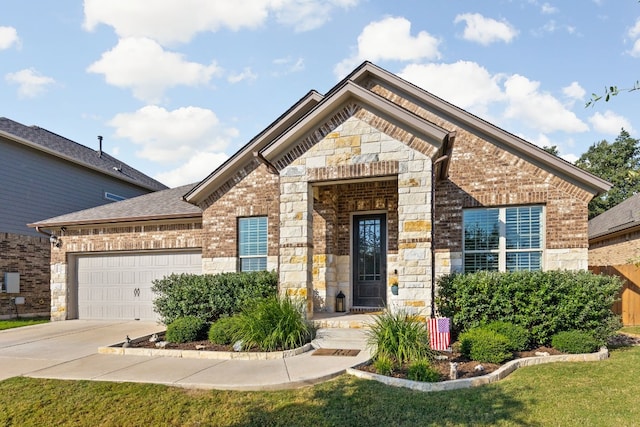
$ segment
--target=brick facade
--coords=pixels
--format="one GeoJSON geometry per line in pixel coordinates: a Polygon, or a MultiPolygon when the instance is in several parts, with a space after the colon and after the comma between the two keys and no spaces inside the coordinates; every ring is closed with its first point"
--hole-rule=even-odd
{"type": "Polygon", "coordinates": [[[612,266],[629,264],[640,261],[640,229],[632,229],[628,231],[597,239],[591,242],[589,250],[589,266],[612,266]]]}
{"type": "Polygon", "coordinates": [[[75,279],[70,277],[71,271],[69,263],[73,261],[72,255],[108,252],[128,252],[161,251],[187,249],[202,249],[202,224],[200,219],[186,219],[180,222],[151,222],[113,226],[68,227],[64,230],[55,230],[56,234],[60,236],[61,244],[60,248],[51,248],[51,305],[50,310],[51,320],[66,320],[71,293],[75,291],[71,286],[75,286],[75,279]]]}
{"type": "Polygon", "coordinates": [[[0,318],[11,318],[16,317],[16,311],[19,317],[49,316],[50,290],[49,286],[50,278],[49,262],[51,245],[47,237],[36,237],[7,233],[0,233],[0,281],[4,281],[4,272],[16,272],[20,274],[20,293],[16,294],[0,293],[0,318]],[[12,297],[24,297],[24,304],[13,305],[11,301],[12,297]]]}

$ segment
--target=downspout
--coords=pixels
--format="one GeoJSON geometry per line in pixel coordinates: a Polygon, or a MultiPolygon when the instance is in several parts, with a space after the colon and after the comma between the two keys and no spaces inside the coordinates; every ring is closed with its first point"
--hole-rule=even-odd
{"type": "MultiPolygon", "coordinates": [[[[435,205],[436,166],[441,162],[450,160],[451,155],[456,134],[456,131],[450,131],[443,144],[443,155],[441,156],[432,163],[431,178],[431,308],[430,318],[435,318],[436,271],[435,264],[436,260],[435,251],[435,227],[435,205]]],[[[438,178],[443,180],[448,178],[448,166],[447,169],[443,170],[438,178]]]]}

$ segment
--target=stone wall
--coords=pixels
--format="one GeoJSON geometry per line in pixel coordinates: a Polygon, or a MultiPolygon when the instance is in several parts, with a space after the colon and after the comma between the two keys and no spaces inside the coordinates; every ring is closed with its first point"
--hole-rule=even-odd
{"type": "Polygon", "coordinates": [[[0,293],[0,318],[16,318],[16,308],[18,316],[22,317],[49,316],[50,295],[49,284],[50,280],[49,267],[50,251],[51,245],[48,238],[28,236],[8,233],[0,233],[0,283],[4,280],[4,272],[20,273],[20,292],[16,294],[0,293]],[[24,304],[13,305],[10,298],[24,297],[24,304]]]}

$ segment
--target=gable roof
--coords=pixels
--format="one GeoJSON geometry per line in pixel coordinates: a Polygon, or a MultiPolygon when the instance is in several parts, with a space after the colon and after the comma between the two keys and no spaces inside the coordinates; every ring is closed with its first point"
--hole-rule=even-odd
{"type": "Polygon", "coordinates": [[[130,183],[142,188],[153,191],[167,189],[168,187],[104,152],[97,151],[37,126],[27,126],[4,117],[0,117],[0,136],[14,142],[96,171],[108,175],[113,178],[130,183]]]}
{"type": "Polygon", "coordinates": [[[269,166],[286,152],[289,143],[311,131],[325,119],[331,110],[339,107],[350,99],[361,103],[401,123],[419,136],[439,148],[443,145],[451,145],[453,133],[446,130],[366,88],[367,82],[373,81],[392,88],[417,105],[458,125],[483,135],[487,140],[500,143],[506,148],[531,162],[549,170],[595,195],[610,190],[611,184],[540,148],[428,92],[369,62],[364,62],[323,96],[312,90],[313,100],[306,96],[229,159],[185,196],[186,201],[197,204],[224,185],[234,182],[232,177],[247,164],[252,154],[256,156],[252,161],[264,160],[269,166]]]}
{"type": "Polygon", "coordinates": [[[590,240],[631,229],[631,228],[640,227],[640,194],[636,194],[617,205],[595,217],[589,221],[589,230],[588,232],[590,240]]]}
{"type": "Polygon", "coordinates": [[[565,179],[576,184],[595,195],[608,191],[611,187],[611,183],[587,172],[559,157],[549,153],[539,147],[500,128],[450,103],[370,62],[366,61],[353,71],[348,78],[357,84],[363,84],[369,81],[378,81],[384,86],[391,86],[418,105],[463,127],[471,128],[475,131],[484,135],[487,140],[500,142],[507,148],[516,152],[520,156],[540,165],[546,166],[565,179]]]}
{"type": "Polygon", "coordinates": [[[63,226],[112,223],[117,223],[148,220],[164,220],[190,218],[197,218],[202,216],[202,211],[199,207],[186,202],[182,199],[182,195],[192,189],[196,184],[190,184],[170,189],[154,192],[117,202],[112,203],[51,218],[28,225],[31,227],[46,228],[63,226]]]}

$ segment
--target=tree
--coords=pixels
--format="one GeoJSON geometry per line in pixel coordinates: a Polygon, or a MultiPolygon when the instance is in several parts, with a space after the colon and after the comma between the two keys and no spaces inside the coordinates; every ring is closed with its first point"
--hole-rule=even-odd
{"type": "Polygon", "coordinates": [[[625,88],[620,88],[617,86],[613,86],[605,87],[603,94],[599,94],[593,93],[591,99],[586,103],[585,107],[594,106],[596,102],[604,98],[607,103],[613,96],[617,96],[621,92],[631,92],[635,91],[640,90],[640,81],[636,81],[632,86],[625,88]]]}
{"type": "Polygon", "coordinates": [[[559,156],[559,151],[557,145],[553,145],[549,146],[543,146],[542,149],[547,152],[556,156],[559,156]]]}
{"type": "Polygon", "coordinates": [[[594,198],[589,205],[589,218],[593,218],[635,194],[640,192],[640,144],[638,139],[631,138],[628,132],[623,129],[613,143],[603,140],[592,145],[574,164],[579,167],[612,183],[612,187],[608,192],[594,198]]]}

